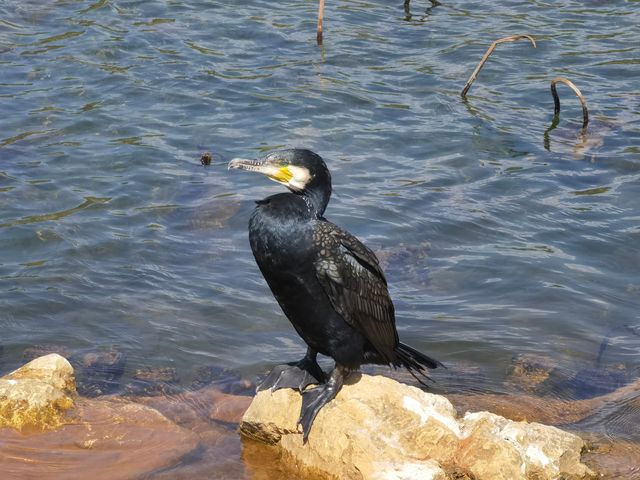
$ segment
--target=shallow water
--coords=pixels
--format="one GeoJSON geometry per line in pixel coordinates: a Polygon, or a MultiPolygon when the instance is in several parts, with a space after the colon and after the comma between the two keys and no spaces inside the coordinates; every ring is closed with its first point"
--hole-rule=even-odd
{"type": "MultiPolygon", "coordinates": [[[[255,265],[248,246],[246,224],[255,200],[280,189],[265,179],[226,170],[226,161],[235,156],[254,156],[284,146],[308,147],[323,155],[333,172],[334,194],[326,216],[357,235],[378,252],[385,265],[401,338],[451,366],[472,365],[482,373],[482,384],[435,372],[438,383],[457,391],[505,392],[504,377],[516,354],[546,357],[570,374],[620,367],[628,379],[638,377],[640,333],[640,45],[637,41],[640,9],[638,1],[427,2],[402,3],[347,1],[327,2],[324,47],[315,45],[315,2],[96,1],[0,2],[0,318],[3,372],[21,363],[24,348],[39,344],[63,346],[75,354],[113,348],[127,357],[123,383],[140,367],[174,367],[182,385],[189,385],[198,367],[209,365],[236,369],[249,379],[275,363],[300,357],[305,349],[273,299],[255,265]],[[548,82],[557,75],[569,77],[585,94],[592,120],[582,134],[580,105],[569,89],[560,85],[562,108],[559,125],[550,131],[554,110],[548,82]],[[525,41],[498,46],[463,101],[458,93],[489,44],[498,37],[522,33],[532,34],[539,44],[535,50],[525,41]],[[212,166],[200,166],[199,155],[206,149],[214,154],[212,166]]],[[[588,429],[640,442],[634,426],[617,421],[625,405],[601,415],[588,429]]],[[[590,387],[560,382],[547,393],[562,399],[588,395],[590,387]]]]}

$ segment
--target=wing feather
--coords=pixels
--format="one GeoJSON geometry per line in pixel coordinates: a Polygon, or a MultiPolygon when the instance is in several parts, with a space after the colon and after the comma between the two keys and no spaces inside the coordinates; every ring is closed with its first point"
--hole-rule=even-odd
{"type": "Polygon", "coordinates": [[[362,333],[384,359],[392,364],[395,359],[394,349],[398,344],[398,337],[395,325],[394,308],[388,292],[386,279],[375,254],[354,236],[329,222],[321,221],[315,226],[314,239],[319,248],[315,261],[316,275],[336,311],[342,316],[347,323],[362,333]]]}

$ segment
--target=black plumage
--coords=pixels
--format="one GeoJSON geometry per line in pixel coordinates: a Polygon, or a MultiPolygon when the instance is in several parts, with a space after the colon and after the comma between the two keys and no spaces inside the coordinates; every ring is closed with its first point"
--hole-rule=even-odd
{"type": "Polygon", "coordinates": [[[331,194],[331,176],[320,156],[308,150],[292,149],[272,153],[261,160],[233,159],[228,167],[260,172],[288,187],[292,192],[276,194],[258,201],[249,223],[249,239],[255,259],[266,281],[285,314],[308,346],[307,354],[301,361],[275,367],[258,389],[298,388],[304,394],[300,420],[306,440],[316,415],[340,391],[345,375],[365,363],[386,364],[405,367],[420,381],[419,374],[426,378],[425,369],[440,366],[439,362],[399,342],[395,324],[394,307],[389,295],[385,276],[374,253],[354,236],[324,218],[324,212],[331,194]],[[332,357],[337,365],[328,378],[316,362],[317,353],[332,357]],[[312,384],[321,384],[314,388],[305,388],[312,384]]]}

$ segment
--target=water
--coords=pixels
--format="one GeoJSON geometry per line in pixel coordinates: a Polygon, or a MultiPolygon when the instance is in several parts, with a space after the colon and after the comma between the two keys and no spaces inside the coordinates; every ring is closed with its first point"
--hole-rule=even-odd
{"type": "MultiPolygon", "coordinates": [[[[280,189],[262,177],[226,171],[226,162],[235,156],[256,156],[277,148],[300,145],[323,155],[333,174],[334,194],[326,216],[360,237],[380,255],[386,268],[401,338],[451,366],[475,364],[486,377],[485,391],[504,392],[504,376],[516,354],[547,357],[569,372],[621,364],[630,379],[638,376],[640,332],[640,75],[640,5],[637,1],[477,2],[411,2],[408,10],[399,2],[338,1],[326,4],[324,47],[315,45],[316,2],[99,1],[0,2],[0,315],[3,372],[21,363],[23,349],[38,344],[61,345],[76,353],[115,347],[127,357],[126,377],[140,367],[173,367],[185,384],[203,364],[235,369],[249,379],[275,363],[300,357],[305,348],[280,311],[255,266],[247,241],[247,223],[254,201],[280,189]],[[558,86],[563,106],[558,127],[549,131],[554,111],[548,83],[556,76],[568,76],[585,94],[592,120],[582,135],[580,105],[569,88],[558,86]],[[492,40],[520,32],[536,37],[536,50],[526,40],[497,47],[464,101],[458,92],[492,40]],[[204,149],[213,152],[213,165],[203,168],[198,159],[204,149]]],[[[553,395],[570,398],[577,394],[558,386],[553,395]]],[[[461,382],[455,389],[473,391],[478,385],[461,382]]],[[[608,416],[594,428],[608,432],[608,416]]]]}

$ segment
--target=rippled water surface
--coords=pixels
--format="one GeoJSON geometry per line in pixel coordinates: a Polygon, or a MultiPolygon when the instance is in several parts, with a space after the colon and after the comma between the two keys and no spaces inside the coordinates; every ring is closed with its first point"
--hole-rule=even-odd
{"type": "MultiPolygon", "coordinates": [[[[255,156],[279,147],[296,146],[313,149],[324,157],[333,173],[334,195],[326,217],[360,237],[379,254],[386,269],[401,338],[451,366],[478,366],[484,385],[435,374],[438,383],[457,390],[503,392],[505,374],[518,354],[549,358],[571,375],[585,372],[588,379],[615,365],[627,380],[638,377],[640,328],[640,2],[636,1],[445,1],[439,2],[327,1],[324,47],[315,45],[315,1],[38,1],[0,1],[0,322],[3,372],[20,363],[25,347],[57,344],[77,353],[114,348],[126,357],[125,378],[142,367],[173,367],[184,384],[206,365],[236,369],[250,379],[274,363],[299,358],[305,348],[274,301],[254,263],[247,240],[247,223],[254,201],[281,188],[260,177],[227,171],[226,162],[234,156],[255,156]],[[582,133],[580,104],[569,89],[561,85],[562,110],[557,127],[550,129],[554,111],[548,83],[556,76],[567,76],[584,92],[592,120],[582,133]],[[464,101],[458,93],[489,44],[499,37],[521,33],[535,36],[536,50],[526,41],[499,45],[464,101]],[[204,168],[198,158],[205,149],[213,152],[213,165],[204,168]]],[[[630,425],[619,429],[615,411],[589,427],[640,441],[630,425]]],[[[574,384],[554,386],[552,395],[569,398],[589,395],[589,385],[577,389],[574,384]]]]}

